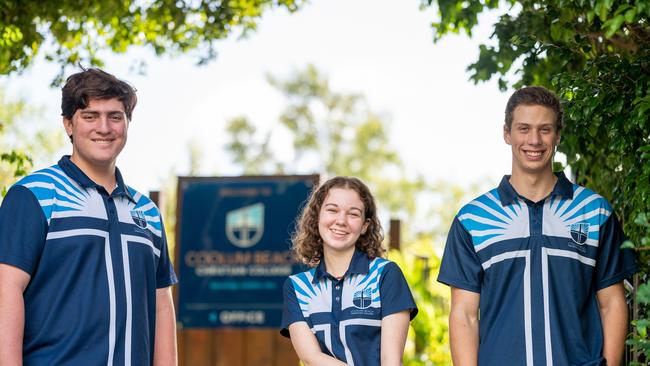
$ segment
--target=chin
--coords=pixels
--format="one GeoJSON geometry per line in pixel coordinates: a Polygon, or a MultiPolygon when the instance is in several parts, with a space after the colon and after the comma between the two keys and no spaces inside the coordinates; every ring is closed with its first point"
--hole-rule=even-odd
{"type": "Polygon", "coordinates": [[[336,245],[328,245],[328,246],[331,250],[341,252],[351,250],[349,249],[354,248],[354,245],[343,244],[340,244],[336,245]]]}

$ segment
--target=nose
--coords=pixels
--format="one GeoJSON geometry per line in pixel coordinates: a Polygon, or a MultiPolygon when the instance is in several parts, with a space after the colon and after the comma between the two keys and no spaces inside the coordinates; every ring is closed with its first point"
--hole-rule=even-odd
{"type": "Polygon", "coordinates": [[[98,119],[98,123],[96,128],[97,132],[102,133],[109,133],[110,131],[110,124],[108,115],[106,115],[102,114],[98,119]]]}
{"type": "Polygon", "coordinates": [[[542,138],[541,140],[541,135],[539,131],[534,130],[529,134],[528,139],[528,144],[531,145],[537,145],[541,144],[542,138]]]}
{"type": "Polygon", "coordinates": [[[338,212],[336,216],[336,221],[335,221],[337,225],[345,225],[346,221],[346,212],[343,210],[342,210],[338,212]]]}

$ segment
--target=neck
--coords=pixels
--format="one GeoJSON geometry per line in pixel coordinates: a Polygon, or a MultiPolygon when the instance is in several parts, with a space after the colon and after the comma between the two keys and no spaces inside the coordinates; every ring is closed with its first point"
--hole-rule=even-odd
{"type": "Polygon", "coordinates": [[[327,250],[327,248],[324,248],[323,257],[327,271],[331,275],[338,278],[344,276],[349,267],[352,258],[355,250],[354,246],[351,250],[341,251],[337,251],[327,250]]]}
{"type": "Polygon", "coordinates": [[[87,164],[82,160],[76,158],[74,154],[70,157],[70,160],[95,183],[103,187],[110,194],[115,189],[116,185],[115,164],[113,163],[106,166],[102,166],[87,164]]]}
{"type": "Polygon", "coordinates": [[[547,197],[552,191],[558,178],[553,173],[550,169],[547,173],[541,174],[525,174],[513,172],[513,173],[509,180],[510,183],[518,194],[534,202],[538,202],[547,197]]]}

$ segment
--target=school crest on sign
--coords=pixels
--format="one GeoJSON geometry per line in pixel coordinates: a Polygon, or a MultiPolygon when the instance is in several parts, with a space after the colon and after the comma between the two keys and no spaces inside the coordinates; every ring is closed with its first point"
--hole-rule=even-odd
{"type": "Polygon", "coordinates": [[[226,234],[229,241],[235,246],[242,248],[248,248],[253,246],[259,242],[262,237],[264,230],[264,204],[259,203],[247,206],[231,211],[226,214],[226,234]]]}

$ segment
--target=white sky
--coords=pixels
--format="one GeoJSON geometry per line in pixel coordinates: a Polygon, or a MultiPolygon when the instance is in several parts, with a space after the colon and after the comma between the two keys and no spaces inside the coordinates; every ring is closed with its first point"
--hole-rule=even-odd
{"type": "MultiPolygon", "coordinates": [[[[139,100],[129,132],[129,142],[117,162],[128,184],[144,192],[157,189],[172,169],[179,175],[187,174],[189,164],[188,143],[194,141],[199,143],[204,155],[201,174],[238,175],[241,171],[232,166],[231,159],[223,149],[226,142],[225,125],[230,118],[244,114],[263,130],[276,120],[285,104],[282,96],[266,82],[265,74],[283,77],[312,63],[329,77],[331,86],[335,91],[363,93],[373,111],[389,116],[391,142],[401,155],[410,174],[422,174],[431,181],[446,179],[464,186],[470,183],[488,180],[495,183],[510,170],[510,152],[502,137],[503,112],[509,93],[500,93],[495,82],[473,85],[465,68],[477,58],[479,44],[487,41],[496,14],[485,15],[472,40],[464,36],[448,36],[434,45],[430,23],[437,19],[432,8],[420,12],[418,0],[313,0],[294,15],[280,9],[265,13],[256,33],[244,40],[229,40],[218,43],[218,58],[206,66],[197,67],[188,56],[155,58],[151,51],[135,50],[125,55],[107,57],[105,69],[137,87],[139,100]],[[129,67],[137,55],[146,57],[147,73],[143,76],[130,72],[129,67]]],[[[31,103],[44,106],[43,118],[53,125],[60,124],[60,91],[48,87],[56,72],[58,66],[39,61],[23,74],[0,78],[0,84],[6,88],[10,98],[21,96],[31,103]]],[[[278,134],[273,146],[280,149],[287,143],[278,134]]],[[[304,174],[314,173],[304,166],[304,174]]]]}

